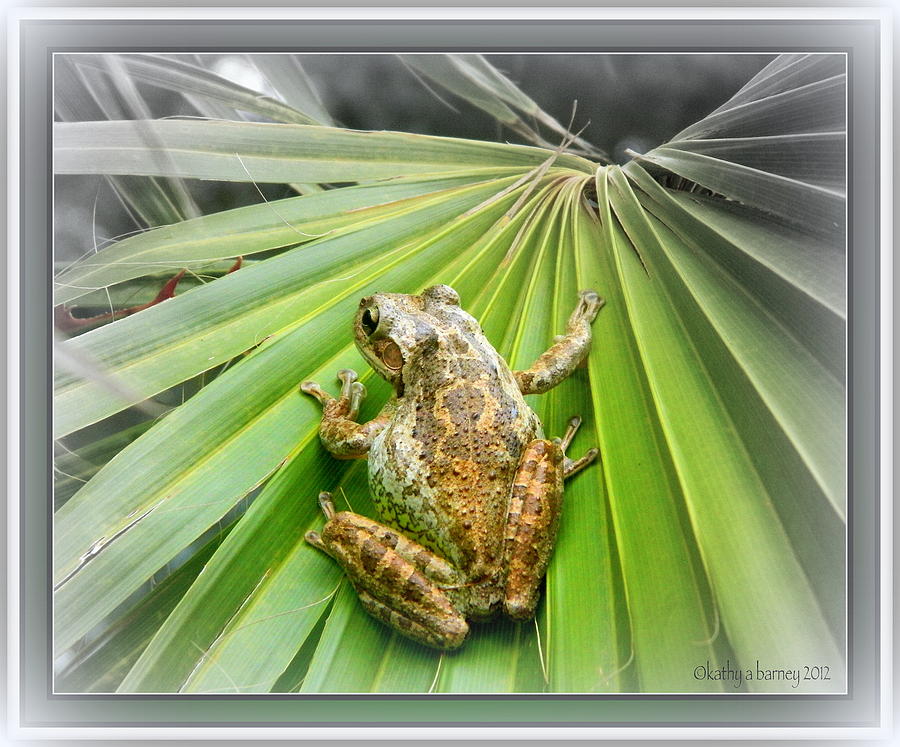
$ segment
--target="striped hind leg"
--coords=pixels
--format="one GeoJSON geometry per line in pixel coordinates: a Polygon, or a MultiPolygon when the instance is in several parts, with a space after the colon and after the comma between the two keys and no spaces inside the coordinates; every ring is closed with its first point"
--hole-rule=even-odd
{"type": "Polygon", "coordinates": [[[328,493],[321,493],[319,500],[327,519],[322,532],[307,532],[306,540],[335,559],[350,579],[367,611],[404,635],[426,645],[443,649],[457,648],[464,641],[469,629],[464,616],[455,607],[443,587],[459,585],[459,574],[446,560],[388,526],[351,512],[335,512],[328,493]]]}
{"type": "Polygon", "coordinates": [[[565,452],[581,423],[581,418],[576,416],[570,419],[563,439],[546,440],[541,438],[526,445],[512,488],[507,515],[505,542],[505,555],[507,575],[504,599],[504,610],[512,619],[525,620],[533,616],[540,597],[540,584],[545,574],[556,540],[562,505],[564,480],[593,462],[597,455],[597,449],[591,449],[577,461],[566,457],[565,452]]]}

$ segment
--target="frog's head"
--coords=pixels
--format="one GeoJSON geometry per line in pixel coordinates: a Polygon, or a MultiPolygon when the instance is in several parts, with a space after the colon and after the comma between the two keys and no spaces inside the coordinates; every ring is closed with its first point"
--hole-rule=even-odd
{"type": "Polygon", "coordinates": [[[436,285],[426,289],[420,296],[390,293],[377,293],[361,300],[354,324],[355,341],[362,355],[379,374],[392,383],[398,392],[402,390],[404,368],[412,361],[438,349],[440,338],[445,337],[449,307],[461,313],[458,293],[446,285],[436,285]]]}

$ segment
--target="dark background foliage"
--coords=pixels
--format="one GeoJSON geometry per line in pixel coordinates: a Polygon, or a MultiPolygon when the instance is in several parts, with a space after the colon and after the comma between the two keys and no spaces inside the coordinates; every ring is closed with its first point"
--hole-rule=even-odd
{"type": "MultiPolygon", "coordinates": [[[[579,101],[573,127],[576,131],[590,122],[583,136],[620,163],[628,160],[623,149],[647,150],[669,139],[677,131],[698,120],[721,104],[774,57],[769,55],[569,54],[535,54],[527,55],[486,55],[487,59],[564,125],[569,121],[574,100],[579,101]],[[653,101],[653,117],[647,117],[647,100],[653,101]]],[[[503,139],[517,142],[521,140],[508,131],[498,133],[495,121],[483,112],[453,98],[445,97],[459,112],[458,117],[419,85],[392,57],[371,55],[337,55],[305,57],[304,65],[319,86],[330,112],[349,128],[392,129],[478,139],[503,139]]]]}
{"type": "MultiPolygon", "coordinates": [[[[573,130],[588,125],[582,136],[608,153],[614,162],[626,162],[626,147],[642,153],[670,138],[675,133],[718,107],[774,57],[770,55],[644,54],[499,54],[486,57],[563,125],[568,124],[577,99],[573,130]],[[647,100],[652,101],[652,116],[647,116],[647,100]]],[[[450,94],[440,93],[440,100],[394,55],[309,54],[301,56],[303,66],[335,121],[351,129],[392,130],[487,140],[524,142],[517,134],[499,126],[491,116],[450,94]]],[[[93,244],[143,227],[135,225],[104,180],[97,177],[58,177],[56,185],[56,260],[68,262],[91,250],[93,244]]],[[[259,195],[251,184],[188,182],[189,190],[203,212],[213,212],[259,201],[259,195]]],[[[249,88],[266,89],[264,80],[242,55],[205,55],[202,62],[221,75],[249,88]]],[[[180,94],[141,83],[141,94],[155,117],[195,114],[180,94]]],[[[268,185],[261,187],[268,200],[293,195],[287,186],[268,185]]],[[[555,142],[557,138],[544,130],[545,137],[555,142]]]]}

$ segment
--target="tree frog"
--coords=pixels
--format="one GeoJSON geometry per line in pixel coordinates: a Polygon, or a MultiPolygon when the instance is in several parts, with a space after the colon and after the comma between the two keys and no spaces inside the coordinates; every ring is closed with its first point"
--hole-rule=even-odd
{"type": "Polygon", "coordinates": [[[370,366],[393,385],[393,395],[373,421],[356,423],[365,390],[353,370],[340,370],[341,394],[334,398],[313,381],[303,382],[300,390],[318,399],[324,409],[319,434],[324,447],[338,459],[368,458],[369,483],[380,521],[348,511],[336,511],[329,493],[318,495],[327,522],[321,532],[309,531],[305,540],[333,557],[347,574],[367,612],[404,635],[426,645],[446,650],[460,647],[469,632],[469,621],[487,620],[501,609],[516,621],[533,617],[559,525],[564,481],[594,461],[598,452],[595,447],[575,461],[564,454],[582,420],[572,416],[563,437],[549,440],[523,395],[546,392],[573,372],[589,352],[592,323],[604,302],[595,291],[582,291],[563,335],[526,370],[512,371],[486,338],[477,321],[460,307],[459,295],[448,285],[434,285],[418,295],[380,293],[361,299],[354,323],[355,343],[370,366]]]}

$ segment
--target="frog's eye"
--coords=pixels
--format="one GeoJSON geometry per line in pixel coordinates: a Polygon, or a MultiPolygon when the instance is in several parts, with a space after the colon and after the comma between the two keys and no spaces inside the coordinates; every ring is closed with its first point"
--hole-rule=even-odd
{"type": "Polygon", "coordinates": [[[387,367],[393,370],[399,370],[403,364],[403,360],[402,353],[398,345],[392,341],[388,341],[384,346],[380,352],[383,361],[387,367]]]}
{"type": "Polygon", "coordinates": [[[367,336],[371,336],[377,328],[379,319],[379,312],[377,306],[371,306],[373,307],[366,308],[361,317],[361,325],[367,336]]]}

